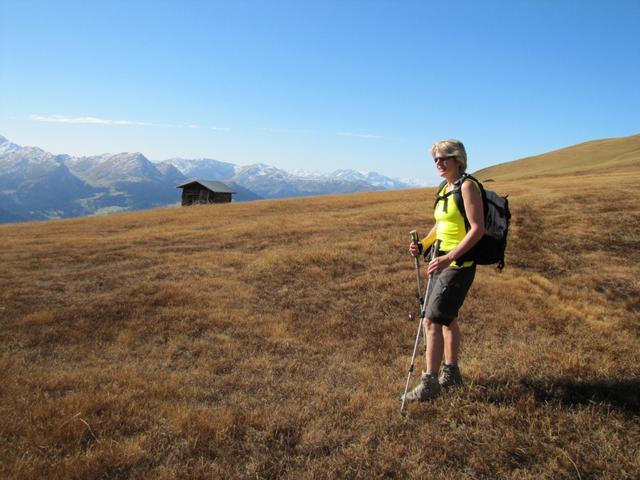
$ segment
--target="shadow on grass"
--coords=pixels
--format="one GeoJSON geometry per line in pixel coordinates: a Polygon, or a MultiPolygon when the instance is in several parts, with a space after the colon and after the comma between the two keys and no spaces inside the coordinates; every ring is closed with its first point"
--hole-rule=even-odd
{"type": "Polygon", "coordinates": [[[480,382],[475,385],[480,387],[480,400],[492,403],[514,403],[523,398],[532,394],[537,403],[557,403],[567,407],[598,404],[605,405],[631,415],[640,415],[640,379],[627,379],[607,381],[582,381],[565,378],[536,381],[522,378],[518,381],[486,382],[480,382]]]}

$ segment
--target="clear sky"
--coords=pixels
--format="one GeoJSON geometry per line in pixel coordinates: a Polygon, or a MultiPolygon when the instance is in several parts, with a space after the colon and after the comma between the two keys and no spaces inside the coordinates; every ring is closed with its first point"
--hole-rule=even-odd
{"type": "Polygon", "coordinates": [[[594,139],[640,134],[640,0],[536,0],[470,1],[334,0],[120,1],[0,0],[0,133],[17,144],[38,146],[54,153],[82,155],[139,151],[152,160],[207,157],[243,165],[261,162],[289,170],[329,171],[348,168],[434,184],[438,181],[427,150],[435,140],[458,137],[467,147],[471,170],[594,139]]]}

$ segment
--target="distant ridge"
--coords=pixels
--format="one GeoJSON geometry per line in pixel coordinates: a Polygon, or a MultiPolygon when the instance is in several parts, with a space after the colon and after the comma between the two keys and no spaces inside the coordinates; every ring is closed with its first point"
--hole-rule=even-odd
{"type": "Polygon", "coordinates": [[[509,180],[547,176],[582,174],[598,174],[613,168],[620,170],[640,170],[640,134],[627,137],[612,138],[590,141],[543,154],[525,158],[482,169],[473,174],[480,180],[494,179],[509,180]]]}
{"type": "Polygon", "coordinates": [[[18,146],[0,135],[0,223],[75,217],[145,209],[178,204],[181,198],[175,187],[191,178],[223,181],[235,190],[234,202],[256,200],[267,198],[281,198],[406,188],[412,185],[372,172],[364,174],[350,170],[340,170],[331,174],[321,175],[293,174],[269,165],[259,164],[240,166],[211,159],[187,159],[175,158],[161,162],[152,162],[140,152],[77,157],[66,155],[54,155],[39,148],[18,146]]]}

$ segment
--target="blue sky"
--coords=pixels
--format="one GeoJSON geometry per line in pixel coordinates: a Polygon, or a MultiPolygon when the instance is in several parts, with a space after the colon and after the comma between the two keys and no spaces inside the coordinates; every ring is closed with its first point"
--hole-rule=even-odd
{"type": "Polygon", "coordinates": [[[640,134],[640,0],[570,1],[555,0],[467,1],[308,0],[288,1],[58,1],[0,0],[0,133],[17,144],[38,146],[52,152],[80,155],[140,151],[153,160],[206,157],[244,165],[261,162],[289,170],[330,171],[344,167],[433,184],[438,180],[427,150],[435,140],[457,137],[467,145],[470,171],[589,140],[640,134]]]}

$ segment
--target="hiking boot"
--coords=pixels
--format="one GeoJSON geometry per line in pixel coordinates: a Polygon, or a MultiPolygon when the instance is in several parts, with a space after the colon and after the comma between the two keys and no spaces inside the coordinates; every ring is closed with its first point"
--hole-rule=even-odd
{"type": "Polygon", "coordinates": [[[422,402],[436,398],[440,394],[441,388],[436,374],[428,374],[423,372],[419,383],[414,389],[406,394],[406,401],[418,401],[422,402]]]}
{"type": "Polygon", "coordinates": [[[462,386],[463,382],[461,374],[459,369],[457,365],[450,365],[444,364],[440,373],[439,379],[439,383],[441,387],[446,388],[458,386],[462,386]]]}

